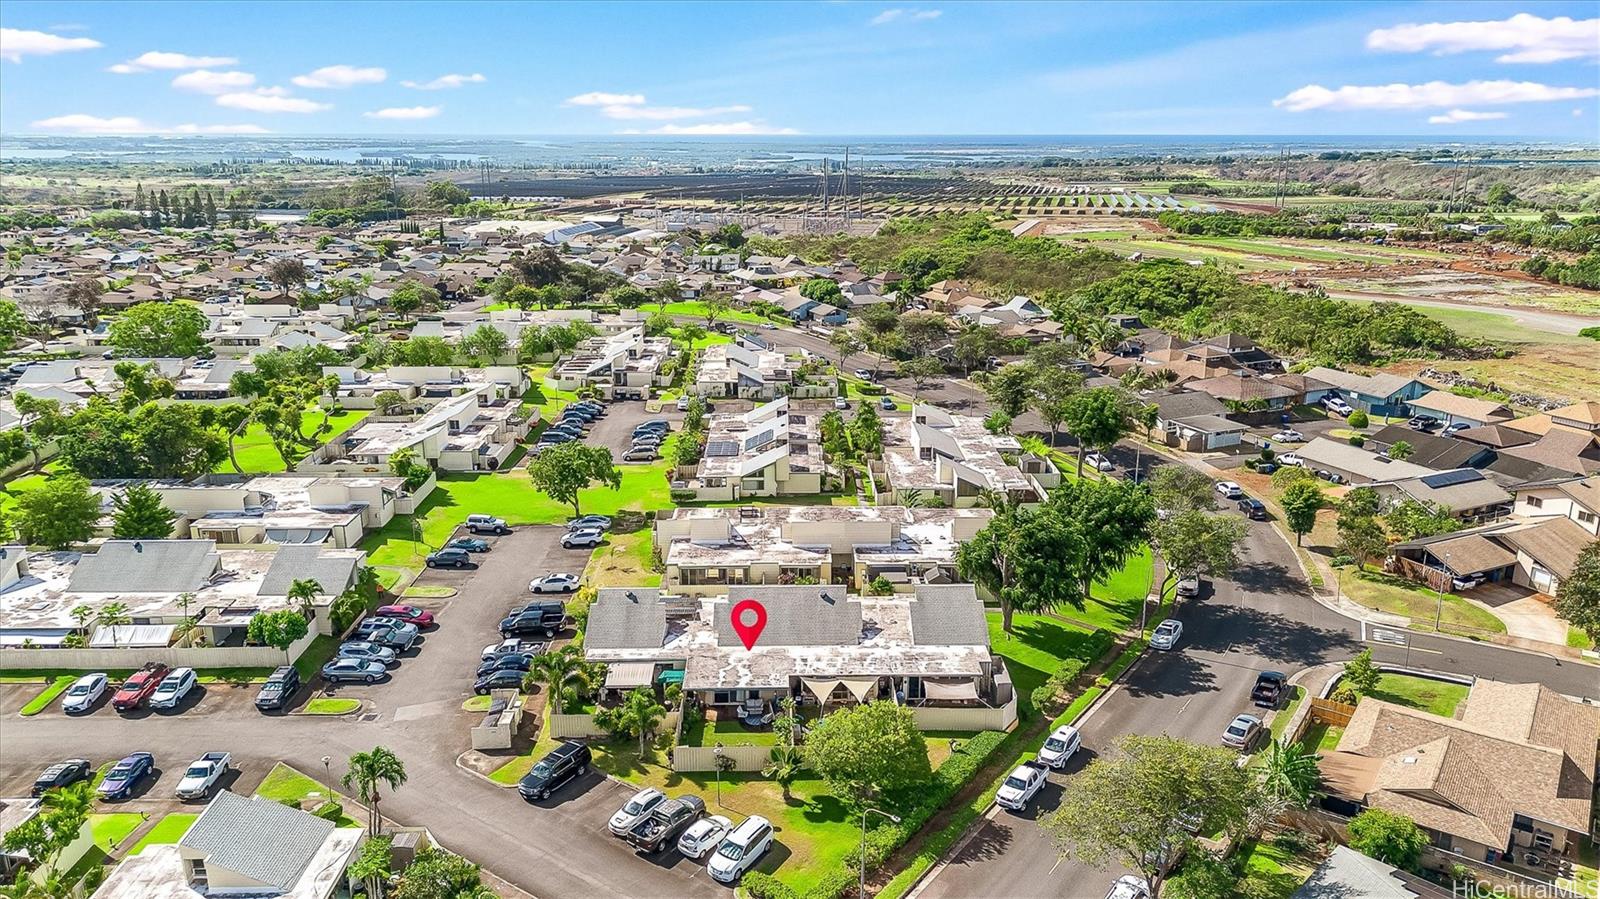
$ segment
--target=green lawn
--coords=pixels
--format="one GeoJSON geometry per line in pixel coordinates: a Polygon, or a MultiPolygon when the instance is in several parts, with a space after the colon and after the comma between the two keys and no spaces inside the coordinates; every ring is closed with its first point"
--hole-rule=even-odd
{"type": "MultiPolygon", "coordinates": [[[[560,524],[572,517],[572,507],[557,503],[535,488],[524,470],[472,474],[450,473],[441,476],[434,491],[430,494],[414,517],[395,519],[363,540],[360,547],[368,552],[370,565],[420,568],[427,553],[442,545],[469,514],[482,513],[504,518],[511,525],[560,524]],[[417,541],[413,532],[413,520],[421,525],[422,541],[417,541]]],[[[602,487],[588,489],[579,494],[582,512],[614,515],[622,511],[640,512],[671,507],[666,474],[669,466],[665,460],[646,465],[621,465],[622,483],[619,490],[602,487]]]]}
{"type": "Polygon", "coordinates": [[[1104,581],[1098,581],[1091,585],[1090,596],[1083,609],[1062,608],[1061,614],[1096,626],[1118,631],[1126,630],[1138,621],[1141,603],[1151,587],[1152,567],[1152,556],[1147,546],[1130,559],[1127,565],[1104,581]]]}
{"type": "Polygon", "coordinates": [[[1270,726],[1271,735],[1274,742],[1281,739],[1287,726],[1306,695],[1304,688],[1297,685],[1290,685],[1291,697],[1288,703],[1273,715],[1270,726]]]}
{"type": "Polygon", "coordinates": [[[42,486],[50,475],[65,468],[60,462],[52,461],[44,464],[38,473],[23,475],[10,480],[0,487],[0,511],[10,511],[21,494],[42,486]]]}
{"type": "Polygon", "coordinates": [[[1580,649],[1588,649],[1594,644],[1594,640],[1590,637],[1586,631],[1574,625],[1569,625],[1566,642],[1569,647],[1580,649]]]}
{"type": "Polygon", "coordinates": [[[990,641],[994,652],[1005,658],[1007,667],[1019,697],[1019,714],[1026,719],[1036,714],[1031,698],[1032,691],[1058,669],[1061,662],[1070,658],[1080,659],[1090,665],[1108,645],[1110,634],[1096,632],[1047,616],[1016,613],[1013,617],[1013,635],[1003,633],[1000,612],[990,610],[987,614],[990,641]]]}
{"type": "Polygon", "coordinates": [[[710,746],[720,743],[727,746],[738,745],[754,745],[771,746],[777,744],[777,734],[772,731],[752,731],[748,729],[737,720],[718,721],[709,721],[702,719],[684,728],[682,744],[689,746],[710,746]]]}
{"type": "Polygon", "coordinates": [[[318,697],[310,700],[303,710],[303,714],[336,716],[352,712],[360,707],[360,701],[352,698],[340,698],[318,697]]]}
{"type": "MultiPolygon", "coordinates": [[[[658,304],[649,304],[643,309],[650,314],[661,309],[671,316],[699,316],[703,319],[706,313],[706,303],[698,301],[682,301],[665,304],[664,307],[658,304]]],[[[771,320],[759,314],[743,310],[729,309],[719,315],[717,320],[755,324],[765,323],[771,320]]]]}
{"type": "Polygon", "coordinates": [[[256,795],[269,800],[280,802],[287,800],[302,802],[313,798],[323,802],[331,798],[346,805],[347,811],[336,823],[341,827],[358,827],[362,825],[348,815],[349,801],[337,792],[338,784],[333,785],[334,792],[330,798],[328,787],[286,765],[279,763],[268,774],[256,791],[256,795]]]}
{"type": "Polygon", "coordinates": [[[171,813],[166,815],[152,828],[139,839],[129,851],[130,855],[140,853],[146,846],[176,844],[199,816],[193,813],[171,813]]]}
{"type": "MultiPolygon", "coordinates": [[[[1439,609],[1439,594],[1411,581],[1372,571],[1355,572],[1339,569],[1342,590],[1350,599],[1370,608],[1413,618],[1413,628],[1432,630],[1435,616],[1439,609]]],[[[1489,611],[1474,605],[1454,594],[1446,593],[1443,597],[1440,630],[1468,634],[1505,633],[1505,625],[1489,611]]]]}
{"type": "Polygon", "coordinates": [[[662,572],[652,569],[652,530],[648,527],[641,527],[636,530],[624,533],[613,531],[601,545],[595,548],[584,574],[584,583],[596,587],[627,586],[658,587],[662,580],[662,572]]]}
{"type": "Polygon", "coordinates": [[[97,813],[88,815],[92,836],[96,846],[103,848],[115,848],[142,824],[146,816],[140,813],[97,813]]]}
{"type": "Polygon", "coordinates": [[[1400,674],[1383,673],[1377,687],[1369,697],[1425,711],[1445,717],[1452,717],[1460,703],[1466,699],[1470,688],[1464,685],[1400,674]]]}
{"type": "MultiPolygon", "coordinates": [[[[252,424],[244,433],[234,441],[234,449],[240,469],[247,473],[283,473],[287,467],[261,425],[252,424]]],[[[335,436],[371,414],[371,410],[347,410],[330,417],[332,428],[327,437],[335,436]]],[[[321,420],[320,410],[307,413],[302,425],[307,428],[315,427],[321,420]]],[[[237,473],[231,461],[226,458],[214,469],[220,473],[237,473]]]]}
{"type": "Polygon", "coordinates": [[[1243,871],[1243,878],[1237,890],[1238,894],[1249,899],[1289,899],[1306,881],[1315,868],[1305,860],[1270,842],[1252,842],[1241,848],[1238,859],[1243,871]]]}
{"type": "Polygon", "coordinates": [[[27,717],[36,715],[43,711],[63,692],[77,679],[70,675],[63,675],[55,678],[50,685],[21,708],[20,715],[27,717]]]}
{"type": "Polygon", "coordinates": [[[1302,746],[1323,754],[1333,752],[1336,748],[1344,732],[1345,727],[1320,723],[1312,723],[1307,728],[1299,742],[1302,746]]]}

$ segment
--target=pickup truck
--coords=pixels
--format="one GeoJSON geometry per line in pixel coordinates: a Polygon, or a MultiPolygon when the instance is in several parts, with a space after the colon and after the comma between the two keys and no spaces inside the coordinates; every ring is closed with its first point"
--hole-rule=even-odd
{"type": "Polygon", "coordinates": [[[680,798],[668,800],[659,804],[627,833],[626,839],[639,853],[652,854],[675,845],[678,838],[684,830],[705,812],[704,801],[697,796],[687,795],[680,798]]]}
{"type": "Polygon", "coordinates": [[[1254,704],[1259,707],[1276,709],[1279,705],[1287,686],[1287,677],[1283,673],[1275,671],[1266,671],[1260,673],[1252,690],[1251,697],[1254,704]]]}
{"type": "Polygon", "coordinates": [[[177,798],[186,800],[206,798],[222,777],[230,770],[231,754],[227,752],[207,752],[189,765],[176,788],[177,798]]]}

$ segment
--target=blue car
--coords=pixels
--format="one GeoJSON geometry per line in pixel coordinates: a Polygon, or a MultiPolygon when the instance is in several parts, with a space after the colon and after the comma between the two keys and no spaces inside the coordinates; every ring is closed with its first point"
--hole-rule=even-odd
{"type": "Polygon", "coordinates": [[[346,657],[334,659],[321,669],[322,678],[329,683],[356,682],[373,683],[387,676],[387,667],[381,662],[346,657]]]}
{"type": "Polygon", "coordinates": [[[154,769],[153,754],[146,752],[135,752],[116,763],[101,782],[97,789],[98,794],[105,800],[120,800],[129,798],[137,787],[154,769]]]}
{"type": "Polygon", "coordinates": [[[336,654],[337,658],[351,658],[367,661],[379,662],[387,666],[398,664],[398,659],[393,648],[366,641],[347,641],[339,646],[336,654]]]}

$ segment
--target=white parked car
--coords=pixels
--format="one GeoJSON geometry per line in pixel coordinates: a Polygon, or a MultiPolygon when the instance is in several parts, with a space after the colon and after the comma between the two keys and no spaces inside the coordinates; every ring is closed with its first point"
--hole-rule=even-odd
{"type": "Polygon", "coordinates": [[[724,838],[733,828],[732,822],[724,816],[714,815],[697,820],[687,828],[679,838],[677,848],[680,854],[692,860],[698,860],[719,845],[724,838]]]}
{"type": "Polygon", "coordinates": [[[1354,411],[1341,397],[1330,394],[1323,397],[1320,404],[1328,411],[1341,416],[1347,416],[1354,411]]]}
{"type": "Polygon", "coordinates": [[[1037,756],[1037,760],[1051,768],[1063,768],[1081,746],[1081,736],[1077,729],[1070,725],[1061,725],[1044,742],[1037,756]]]}
{"type": "MultiPolygon", "coordinates": [[[[604,532],[598,528],[581,528],[570,531],[563,535],[560,542],[563,548],[571,549],[576,548],[591,548],[599,545],[604,537],[604,532]]],[[[648,447],[636,447],[629,451],[628,455],[633,455],[636,450],[645,450],[654,456],[654,448],[648,447]]]]}
{"type": "Polygon", "coordinates": [[[1304,460],[1297,453],[1286,453],[1277,457],[1280,464],[1286,466],[1304,467],[1304,460]]]}
{"type": "Polygon", "coordinates": [[[62,701],[63,710],[68,713],[79,713],[88,711],[105,692],[108,685],[107,675],[103,673],[92,673],[81,676],[67,689],[62,701]]]}
{"type": "Polygon", "coordinates": [[[1013,771],[1004,781],[996,793],[995,801],[997,805],[1012,811],[1024,811],[1031,800],[1039,791],[1046,781],[1047,768],[1035,763],[1025,762],[1013,771]]]}
{"type": "Polygon", "coordinates": [[[690,398],[686,395],[678,397],[676,403],[676,407],[678,411],[684,412],[688,411],[690,404],[690,398]]]}
{"type": "Polygon", "coordinates": [[[1240,714],[1231,722],[1225,730],[1222,739],[1223,745],[1240,750],[1246,750],[1254,743],[1262,730],[1262,723],[1259,717],[1248,714],[1240,714]]]}
{"type": "Polygon", "coordinates": [[[532,580],[529,584],[530,591],[537,594],[544,593],[571,593],[579,588],[579,576],[569,573],[553,573],[532,580]]]}
{"type": "Polygon", "coordinates": [[[1189,598],[1198,597],[1201,587],[1201,578],[1197,575],[1189,575],[1180,579],[1177,585],[1176,591],[1178,596],[1189,598]]]}
{"type": "Polygon", "coordinates": [[[756,865],[772,844],[773,829],[769,821],[761,816],[757,815],[749,817],[723,839],[708,862],[707,871],[711,878],[721,883],[729,884],[737,882],[742,875],[756,865]]]}
{"type": "Polygon", "coordinates": [[[490,644],[483,648],[480,658],[481,661],[486,661],[502,655],[524,653],[537,654],[543,651],[545,644],[537,641],[515,637],[511,637],[496,643],[490,644]]]}
{"type": "Polygon", "coordinates": [[[1096,451],[1085,456],[1085,464],[1101,472],[1108,472],[1113,470],[1115,465],[1108,459],[1096,451]]]}
{"type": "Polygon", "coordinates": [[[1159,624],[1152,633],[1150,644],[1152,648],[1163,650],[1170,650],[1176,646],[1183,632],[1183,624],[1175,619],[1166,619],[1159,624]]]}
{"type": "Polygon", "coordinates": [[[847,410],[849,407],[849,403],[846,397],[840,396],[834,397],[833,407],[838,410],[847,410]]]}
{"type": "Polygon", "coordinates": [[[182,667],[172,670],[162,681],[151,695],[149,705],[153,708],[175,708],[181,701],[197,684],[197,676],[193,668],[182,667]]]}
{"type": "Polygon", "coordinates": [[[1272,435],[1272,440],[1280,442],[1304,442],[1304,436],[1295,429],[1284,429],[1272,435]]]}
{"type": "Polygon", "coordinates": [[[1227,499],[1238,499],[1242,494],[1242,489],[1239,484],[1231,481],[1217,481],[1214,488],[1217,493],[1227,499]]]}
{"type": "Polygon", "coordinates": [[[666,800],[666,795],[656,788],[647,788],[635,794],[610,818],[608,825],[611,832],[620,837],[628,833],[636,823],[654,810],[657,805],[666,800]]]}
{"type": "Polygon", "coordinates": [[[1147,881],[1135,875],[1124,875],[1114,882],[1105,899],[1151,899],[1147,881]]]}

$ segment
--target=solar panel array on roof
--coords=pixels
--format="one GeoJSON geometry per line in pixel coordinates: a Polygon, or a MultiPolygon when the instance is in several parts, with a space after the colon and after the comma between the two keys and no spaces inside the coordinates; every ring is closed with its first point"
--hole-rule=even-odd
{"type": "Polygon", "coordinates": [[[1424,476],[1420,478],[1421,482],[1429,488],[1438,489],[1482,480],[1483,476],[1479,471],[1471,469],[1459,469],[1461,470],[1448,471],[1424,476]]]}
{"type": "Polygon", "coordinates": [[[744,440],[744,448],[747,452],[772,441],[776,432],[772,429],[768,429],[744,440]]]}
{"type": "Polygon", "coordinates": [[[738,455],[739,449],[736,441],[724,440],[717,440],[708,442],[705,453],[706,457],[732,457],[738,455]]]}

